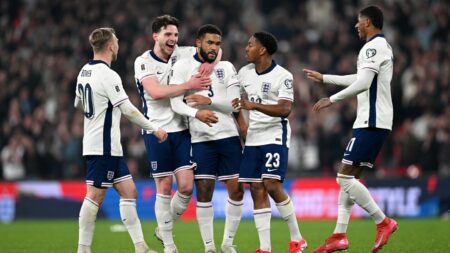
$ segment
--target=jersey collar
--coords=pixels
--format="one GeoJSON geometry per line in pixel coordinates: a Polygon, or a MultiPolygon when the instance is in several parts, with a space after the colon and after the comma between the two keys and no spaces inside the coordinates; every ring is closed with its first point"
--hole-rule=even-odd
{"type": "Polygon", "coordinates": [[[255,71],[257,74],[258,75],[263,75],[268,73],[272,71],[276,66],[277,65],[275,61],[273,59],[272,62],[270,66],[270,67],[263,71],[264,72],[259,73],[256,71],[256,67],[255,66],[255,71]]]}
{"type": "Polygon", "coordinates": [[[386,37],[383,35],[385,34],[379,33],[370,38],[367,42],[369,42],[378,37],[384,37],[382,38],[386,37]]]}
{"type": "Polygon", "coordinates": [[[204,63],[204,61],[202,61],[198,55],[198,53],[197,53],[193,56],[195,60],[201,63],[204,63]]]}
{"type": "Polygon", "coordinates": [[[156,60],[163,63],[168,63],[168,61],[165,61],[157,56],[151,49],[149,52],[149,53],[151,56],[152,57],[156,60]]]}
{"type": "Polygon", "coordinates": [[[109,67],[110,67],[107,63],[101,60],[89,60],[88,64],[91,65],[100,64],[104,64],[109,67]]]}

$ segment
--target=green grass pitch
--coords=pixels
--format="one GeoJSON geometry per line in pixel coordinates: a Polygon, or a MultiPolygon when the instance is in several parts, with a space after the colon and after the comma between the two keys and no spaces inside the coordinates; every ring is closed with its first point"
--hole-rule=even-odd
{"type": "MultiPolygon", "coordinates": [[[[76,252],[78,233],[78,225],[77,220],[57,220],[47,221],[24,220],[6,224],[0,224],[0,253],[65,253],[76,252]]],[[[399,224],[399,229],[381,252],[410,253],[414,252],[427,253],[433,252],[440,253],[450,253],[450,222],[436,219],[410,220],[400,219],[399,224]]],[[[121,223],[102,220],[98,220],[96,226],[92,249],[92,253],[111,253],[134,252],[130,238],[126,232],[112,232],[110,226],[121,223]]],[[[370,252],[375,236],[375,226],[371,220],[352,220],[349,227],[348,236],[351,245],[347,252],[370,252]]],[[[177,222],[174,230],[175,240],[180,253],[204,253],[197,222],[177,222]]],[[[309,246],[306,252],[311,252],[334,230],[334,221],[299,221],[301,232],[308,242],[309,246]]],[[[241,222],[239,229],[235,238],[235,242],[239,253],[252,253],[258,246],[258,239],[253,220],[246,220],[241,222]]],[[[287,252],[289,237],[286,224],[280,219],[272,219],[271,228],[272,250],[277,253],[287,252]]],[[[144,221],[143,226],[144,234],[148,244],[158,252],[163,252],[161,244],[154,238],[153,233],[156,223],[144,221]]],[[[215,221],[215,241],[219,253],[224,221],[215,221]]]]}

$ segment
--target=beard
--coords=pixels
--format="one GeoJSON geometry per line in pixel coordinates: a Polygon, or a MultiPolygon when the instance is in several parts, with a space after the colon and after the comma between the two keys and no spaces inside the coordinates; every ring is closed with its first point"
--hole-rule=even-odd
{"type": "MultiPolygon", "coordinates": [[[[213,59],[211,59],[208,57],[208,53],[207,53],[201,49],[199,50],[200,52],[200,54],[204,61],[205,61],[209,63],[211,63],[215,61],[217,57],[217,54],[214,53],[214,55],[215,55],[213,59]]],[[[211,50],[210,53],[213,53],[211,50]]]]}

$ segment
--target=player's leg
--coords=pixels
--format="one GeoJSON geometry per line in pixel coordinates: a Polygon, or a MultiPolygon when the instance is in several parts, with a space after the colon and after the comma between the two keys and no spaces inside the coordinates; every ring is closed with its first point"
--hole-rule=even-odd
{"type": "MultiPolygon", "coordinates": [[[[117,164],[118,168],[115,177],[113,186],[118,193],[120,197],[120,201],[119,208],[122,221],[128,232],[134,244],[136,253],[146,253],[155,252],[150,250],[145,241],[143,235],[141,223],[139,218],[137,214],[136,205],[137,191],[133,180],[129,172],[126,162],[124,158],[120,157],[115,163],[117,164]]],[[[111,168],[113,165],[111,163],[111,168]]]]}
{"type": "Polygon", "coordinates": [[[217,168],[219,165],[219,156],[216,147],[218,141],[207,141],[209,142],[192,143],[192,159],[197,165],[195,172],[195,182],[197,198],[196,213],[197,220],[205,249],[205,252],[216,252],[214,237],[213,221],[214,219],[214,211],[212,203],[212,200],[217,172],[217,168]]]}
{"type": "Polygon", "coordinates": [[[238,137],[232,137],[218,141],[217,143],[220,155],[218,179],[226,184],[228,195],[228,200],[226,201],[225,214],[226,218],[223,239],[221,247],[222,253],[235,253],[236,249],[233,245],[234,238],[240,222],[242,214],[243,201],[244,191],[243,184],[238,181],[239,177],[239,170],[241,161],[242,151],[240,140],[238,137]]]}
{"type": "Polygon", "coordinates": [[[287,223],[290,234],[290,248],[289,252],[292,253],[302,252],[307,246],[307,242],[303,239],[299,229],[294,206],[290,198],[285,191],[283,185],[284,177],[287,169],[288,153],[288,147],[281,145],[276,145],[272,144],[262,146],[262,150],[264,155],[264,159],[263,172],[262,176],[264,185],[270,196],[275,202],[278,210],[281,216],[287,223]]]}
{"type": "Polygon", "coordinates": [[[155,181],[156,189],[155,212],[156,220],[158,225],[155,229],[155,235],[163,244],[165,248],[176,248],[174,242],[172,233],[173,225],[172,215],[170,211],[170,206],[173,177],[173,170],[174,166],[172,161],[173,153],[173,141],[175,133],[169,133],[166,141],[160,144],[154,135],[145,134],[144,139],[147,152],[148,160],[151,166],[151,174],[155,181]]]}
{"type": "Polygon", "coordinates": [[[194,181],[194,174],[193,170],[196,165],[191,162],[190,152],[191,148],[190,135],[188,130],[185,131],[174,133],[173,144],[173,150],[171,154],[171,159],[173,160],[175,169],[174,172],[177,184],[177,190],[174,195],[171,201],[170,208],[172,215],[173,220],[178,220],[188,207],[190,200],[192,196],[194,181]]]}
{"type": "Polygon", "coordinates": [[[271,214],[270,204],[267,192],[262,182],[261,175],[261,165],[263,161],[263,158],[259,147],[249,146],[245,146],[240,167],[239,176],[239,182],[250,184],[250,190],[253,201],[254,209],[254,219],[260,243],[259,249],[267,252],[271,252],[270,228],[271,214]]]}
{"type": "Polygon", "coordinates": [[[86,195],[80,210],[79,217],[79,232],[78,253],[89,253],[95,228],[95,223],[99,207],[103,201],[107,188],[112,186],[113,182],[113,178],[107,169],[107,163],[106,158],[99,156],[87,156],[86,159],[87,174],[86,178],[87,190],[86,195]]]}
{"type": "Polygon", "coordinates": [[[362,208],[370,215],[377,225],[377,234],[374,246],[372,251],[376,252],[384,246],[392,233],[397,229],[397,224],[394,220],[387,218],[371,196],[367,188],[357,179],[362,174],[362,167],[373,168],[373,163],[389,131],[382,129],[353,129],[353,137],[346,148],[346,152],[342,161],[343,164],[338,173],[337,180],[341,190],[348,194],[351,200],[357,204],[362,208]]]}

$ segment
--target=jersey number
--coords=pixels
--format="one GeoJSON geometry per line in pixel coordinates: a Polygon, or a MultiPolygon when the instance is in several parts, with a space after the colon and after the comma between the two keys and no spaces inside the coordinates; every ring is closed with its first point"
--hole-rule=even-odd
{"type": "Polygon", "coordinates": [[[250,100],[251,102],[261,104],[262,103],[262,99],[261,98],[252,96],[251,98],[250,96],[250,100]]]}
{"type": "Polygon", "coordinates": [[[213,97],[214,95],[213,88],[212,90],[212,85],[209,85],[208,96],[209,97],[213,97]]]}
{"type": "Polygon", "coordinates": [[[78,90],[80,94],[82,99],[82,102],[84,109],[85,114],[84,112],[86,118],[91,119],[94,115],[93,99],[92,94],[92,89],[89,83],[88,83],[84,86],[84,88],[82,84],[78,84],[78,90]]]}
{"type": "Polygon", "coordinates": [[[266,156],[267,160],[265,166],[268,168],[278,168],[280,164],[280,157],[279,153],[266,153],[266,156]]]}
{"type": "Polygon", "coordinates": [[[352,138],[349,142],[346,148],[346,151],[351,152],[356,138],[352,138]]]}

